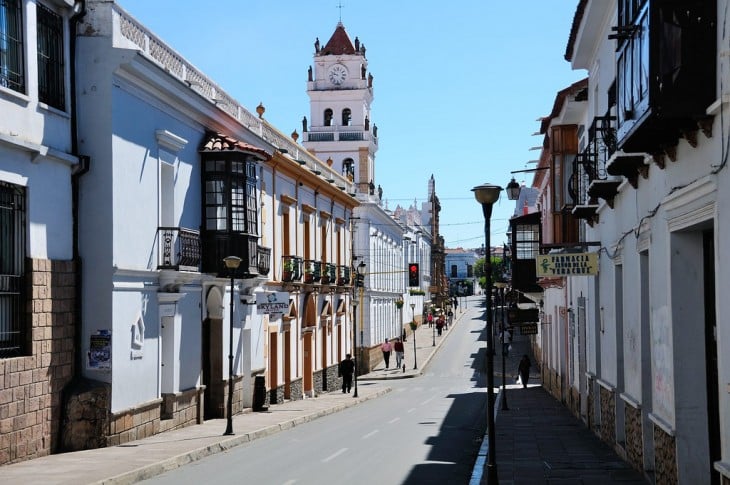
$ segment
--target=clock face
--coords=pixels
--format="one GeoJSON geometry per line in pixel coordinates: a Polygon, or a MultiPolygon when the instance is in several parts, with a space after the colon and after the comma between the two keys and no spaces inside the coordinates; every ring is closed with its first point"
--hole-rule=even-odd
{"type": "Polygon", "coordinates": [[[329,70],[328,75],[329,79],[333,84],[338,85],[342,84],[347,76],[347,70],[344,65],[338,64],[334,64],[329,70]]]}

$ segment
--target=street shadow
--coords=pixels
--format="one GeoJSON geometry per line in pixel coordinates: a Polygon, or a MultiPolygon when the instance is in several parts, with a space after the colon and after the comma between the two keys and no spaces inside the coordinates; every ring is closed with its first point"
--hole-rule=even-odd
{"type": "Polygon", "coordinates": [[[486,430],[486,410],[487,396],[486,392],[473,391],[461,394],[448,395],[453,401],[448,413],[441,427],[425,442],[432,446],[427,458],[431,463],[415,466],[403,483],[409,485],[434,484],[465,484],[469,482],[477,453],[486,430]]]}

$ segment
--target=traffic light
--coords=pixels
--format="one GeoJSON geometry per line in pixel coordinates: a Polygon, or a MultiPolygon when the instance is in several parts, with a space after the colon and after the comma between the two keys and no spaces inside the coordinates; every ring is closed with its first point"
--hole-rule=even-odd
{"type": "Polygon", "coordinates": [[[420,286],[419,281],[420,280],[419,275],[419,265],[416,263],[410,263],[408,267],[409,286],[414,287],[420,286]]]}

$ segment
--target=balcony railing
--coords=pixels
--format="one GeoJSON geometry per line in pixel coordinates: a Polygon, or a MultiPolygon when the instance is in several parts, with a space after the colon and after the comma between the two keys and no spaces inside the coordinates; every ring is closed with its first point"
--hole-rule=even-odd
{"type": "Polygon", "coordinates": [[[324,263],[323,273],[321,279],[321,284],[336,284],[337,269],[337,265],[329,263],[324,263]]]}
{"type": "Polygon", "coordinates": [[[281,282],[292,282],[299,281],[302,277],[302,258],[295,256],[282,256],[282,273],[281,282]]]}
{"type": "Polygon", "coordinates": [[[343,132],[339,133],[339,141],[360,141],[364,140],[363,132],[343,132]]]}
{"type": "Polygon", "coordinates": [[[320,261],[310,260],[304,260],[303,265],[303,282],[309,284],[315,283],[320,281],[322,274],[322,265],[320,261]]]}
{"type": "Polygon", "coordinates": [[[608,115],[594,118],[588,132],[588,142],[585,149],[577,155],[574,162],[573,173],[568,188],[569,194],[577,206],[589,204],[591,198],[588,193],[588,188],[593,180],[603,180],[607,179],[606,166],[607,162],[616,149],[616,131],[614,126],[615,118],[608,115]]]}
{"type": "Polygon", "coordinates": [[[267,276],[269,274],[271,265],[271,248],[261,247],[263,246],[258,246],[257,251],[258,267],[258,271],[259,275],[263,276],[267,276]]]}
{"type": "Polygon", "coordinates": [[[337,282],[337,286],[349,286],[351,282],[350,281],[350,276],[351,274],[350,267],[345,265],[341,265],[337,267],[337,276],[338,274],[337,282]]]}
{"type": "Polygon", "coordinates": [[[310,132],[308,135],[308,141],[313,142],[330,141],[334,141],[334,133],[331,132],[327,133],[316,133],[310,132]]]}
{"type": "Polygon", "coordinates": [[[199,232],[191,229],[176,227],[158,227],[157,238],[159,246],[158,259],[158,269],[165,269],[191,271],[200,271],[201,251],[200,236],[199,232]]]}

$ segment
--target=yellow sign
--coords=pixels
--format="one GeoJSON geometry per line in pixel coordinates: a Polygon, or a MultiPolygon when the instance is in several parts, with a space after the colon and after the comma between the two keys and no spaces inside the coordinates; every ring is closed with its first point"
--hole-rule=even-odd
{"type": "Polygon", "coordinates": [[[594,252],[590,253],[570,253],[541,255],[536,258],[536,277],[582,276],[594,276],[598,274],[598,253],[594,252]]]}

